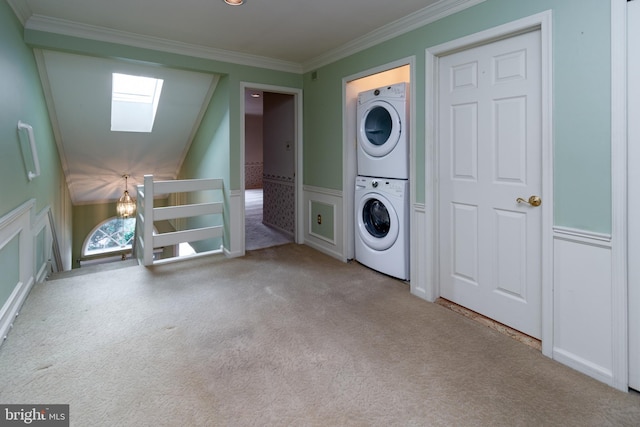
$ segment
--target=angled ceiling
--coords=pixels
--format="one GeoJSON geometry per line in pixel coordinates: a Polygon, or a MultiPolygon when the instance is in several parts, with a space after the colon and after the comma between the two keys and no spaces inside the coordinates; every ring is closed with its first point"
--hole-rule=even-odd
{"type": "Polygon", "coordinates": [[[125,182],[118,177],[130,173],[129,187],[143,182],[140,172],[154,175],[156,179],[174,179],[218,79],[211,75],[132,63],[111,59],[91,57],[51,51],[42,51],[40,67],[48,94],[51,112],[64,168],[72,199],[74,204],[115,200],[122,195],[125,182]],[[152,133],[126,132],[111,132],[111,84],[113,72],[165,79],[152,133]]]}
{"type": "MultiPolygon", "coordinates": [[[[485,0],[247,0],[243,6],[228,6],[221,0],[6,0],[26,28],[167,51],[294,72],[308,71],[478,3],[485,0]]],[[[141,171],[152,173],[159,179],[173,179],[178,171],[218,80],[217,76],[102,58],[87,57],[49,51],[35,51],[59,151],[74,204],[114,201],[122,194],[124,185],[123,174],[130,174],[129,187],[142,183],[141,171]],[[111,72],[117,72],[161,78],[165,80],[153,133],[148,134],[110,132],[111,72]]],[[[247,99],[247,114],[252,111],[251,99],[247,99]]]]}

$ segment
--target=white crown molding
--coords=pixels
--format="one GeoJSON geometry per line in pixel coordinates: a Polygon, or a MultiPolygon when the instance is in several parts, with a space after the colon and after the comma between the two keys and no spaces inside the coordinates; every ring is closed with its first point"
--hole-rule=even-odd
{"type": "Polygon", "coordinates": [[[16,0],[7,0],[16,15],[26,29],[64,35],[105,42],[113,43],[219,61],[295,73],[302,73],[336,61],[363,50],[485,1],[486,0],[443,0],[405,17],[390,23],[376,30],[302,64],[259,56],[179,42],[161,38],[137,34],[50,17],[33,14],[26,3],[16,0]]]}
{"type": "Polygon", "coordinates": [[[24,27],[29,17],[32,15],[32,12],[28,5],[26,1],[14,0],[7,0],[7,2],[12,9],[13,9],[14,13],[24,27]]]}
{"type": "Polygon", "coordinates": [[[359,38],[353,40],[336,49],[331,50],[303,64],[303,71],[307,72],[351,55],[411,31],[468,8],[484,2],[486,0],[442,0],[427,7],[407,16],[392,22],[359,38]]]}
{"type": "Polygon", "coordinates": [[[293,62],[285,61],[254,55],[245,54],[219,49],[190,44],[149,36],[132,33],[55,18],[35,14],[26,19],[25,29],[45,32],[111,43],[119,44],[141,48],[225,62],[295,73],[302,73],[301,65],[293,62]]]}

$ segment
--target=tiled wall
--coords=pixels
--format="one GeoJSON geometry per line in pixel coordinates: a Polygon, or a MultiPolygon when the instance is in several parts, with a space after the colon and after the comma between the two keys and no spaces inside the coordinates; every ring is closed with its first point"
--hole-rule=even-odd
{"type": "Polygon", "coordinates": [[[263,209],[263,222],[266,224],[287,232],[294,234],[295,220],[295,188],[293,178],[270,176],[264,176],[263,181],[263,190],[264,194],[263,209]]]}
{"type": "Polygon", "coordinates": [[[263,180],[262,182],[263,174],[263,162],[247,162],[245,165],[245,189],[257,189],[263,187],[263,180]]]}

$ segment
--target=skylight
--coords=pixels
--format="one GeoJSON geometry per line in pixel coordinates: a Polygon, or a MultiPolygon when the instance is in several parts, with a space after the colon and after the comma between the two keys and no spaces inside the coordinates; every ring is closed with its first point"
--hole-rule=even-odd
{"type": "Polygon", "coordinates": [[[111,121],[111,131],[132,132],[151,132],[152,130],[163,84],[163,80],[154,78],[113,73],[112,88],[111,121]]]}

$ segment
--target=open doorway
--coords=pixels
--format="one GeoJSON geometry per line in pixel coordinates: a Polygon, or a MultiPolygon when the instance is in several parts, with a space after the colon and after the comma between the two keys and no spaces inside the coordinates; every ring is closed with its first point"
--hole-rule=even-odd
{"type": "Polygon", "coordinates": [[[293,94],[271,92],[259,89],[245,88],[245,118],[244,122],[245,142],[245,162],[244,167],[245,195],[245,250],[254,250],[283,244],[295,241],[296,219],[296,158],[295,99],[293,94]]]}

